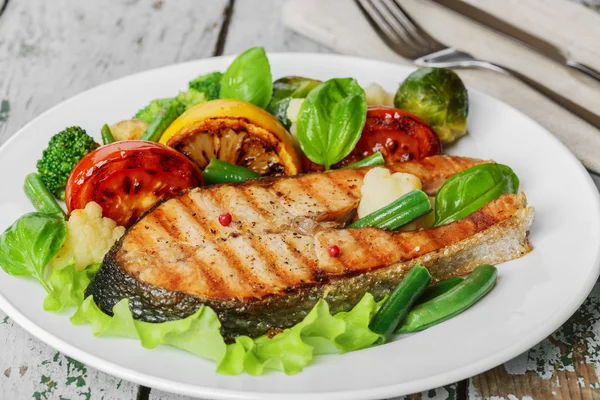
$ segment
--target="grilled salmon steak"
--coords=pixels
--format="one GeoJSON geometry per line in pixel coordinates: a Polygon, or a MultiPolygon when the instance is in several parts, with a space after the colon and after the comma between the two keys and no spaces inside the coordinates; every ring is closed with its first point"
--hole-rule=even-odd
{"type": "MultiPolygon", "coordinates": [[[[364,175],[369,171],[369,167],[290,177],[260,179],[243,183],[191,189],[154,207],[126,232],[105,257],[101,267],[86,291],[103,311],[110,314],[114,304],[127,297],[134,318],[146,321],[159,322],[183,318],[192,314],[203,304],[209,305],[220,317],[223,335],[229,339],[239,335],[258,336],[273,328],[287,328],[302,320],[320,298],[326,298],[332,312],[348,311],[369,291],[378,300],[394,289],[408,270],[417,263],[427,266],[435,282],[467,273],[481,263],[496,264],[522,256],[531,250],[526,233],[533,220],[533,209],[527,207],[525,195],[504,195],[466,218],[444,226],[413,232],[391,232],[373,228],[339,229],[355,217],[364,175]],[[231,214],[232,222],[226,226],[219,224],[219,214],[231,214]],[[332,244],[340,248],[338,257],[331,257],[327,251],[332,244]]],[[[390,171],[412,173],[422,181],[424,191],[432,195],[448,177],[484,161],[450,156],[435,156],[417,161],[411,161],[387,166],[390,171]]]]}

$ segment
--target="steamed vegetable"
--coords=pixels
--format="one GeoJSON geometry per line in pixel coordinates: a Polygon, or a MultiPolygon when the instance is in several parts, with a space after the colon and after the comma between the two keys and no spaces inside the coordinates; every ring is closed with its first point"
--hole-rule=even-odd
{"type": "Polygon", "coordinates": [[[219,97],[225,99],[235,99],[244,101],[265,109],[271,100],[273,89],[273,85],[270,65],[263,47],[253,47],[240,54],[230,65],[223,76],[221,84],[220,93],[219,97]]]}
{"type": "Polygon", "coordinates": [[[415,304],[416,305],[422,304],[439,296],[445,293],[454,287],[462,282],[465,279],[461,277],[454,277],[428,287],[419,298],[415,304]]]}
{"type": "Polygon", "coordinates": [[[26,195],[38,212],[49,214],[54,214],[65,218],[66,216],[63,210],[52,195],[45,186],[41,179],[40,175],[36,173],[32,173],[26,176],[24,184],[24,190],[26,195]]]}
{"type": "Polygon", "coordinates": [[[363,184],[361,188],[361,197],[357,211],[358,217],[362,218],[386,206],[406,194],[414,190],[422,190],[422,182],[414,175],[400,172],[392,174],[388,169],[384,167],[370,169],[365,175],[363,179],[363,184]]]}
{"type": "Polygon", "coordinates": [[[310,92],[301,106],[297,124],[297,134],[300,145],[306,156],[313,162],[323,166],[327,169],[344,158],[353,150],[360,138],[362,130],[366,120],[367,103],[364,91],[353,78],[337,78],[326,81],[310,92]]]}
{"type": "Polygon", "coordinates": [[[19,276],[29,276],[35,278],[48,292],[52,291],[50,285],[46,282],[45,273],[47,265],[64,243],[67,233],[66,224],[62,216],[33,212],[21,217],[0,236],[0,266],[8,274],[19,276]]]}
{"type": "Polygon", "coordinates": [[[455,316],[469,308],[487,294],[495,285],[497,278],[497,270],[494,266],[488,265],[480,265],[474,269],[466,279],[445,293],[427,302],[417,306],[411,310],[398,331],[400,333],[409,333],[423,330],[447,320],[455,316]]]}
{"type": "Polygon", "coordinates": [[[239,166],[216,159],[212,159],[202,173],[205,183],[210,184],[216,184],[232,182],[242,182],[250,179],[254,179],[260,177],[260,175],[253,171],[247,168],[239,166]]]}
{"type": "Polygon", "coordinates": [[[104,145],[109,144],[115,142],[115,139],[112,134],[111,130],[107,124],[106,124],[101,128],[101,132],[102,140],[104,145]]]}
{"type": "Polygon", "coordinates": [[[395,96],[394,103],[396,107],[415,114],[427,122],[434,130],[443,144],[450,144],[467,133],[468,97],[467,90],[459,76],[453,70],[442,68],[420,68],[405,79],[400,86],[395,96]]]}
{"type": "Polygon", "coordinates": [[[101,262],[105,255],[119,238],[124,234],[125,230],[124,226],[117,226],[116,222],[109,218],[102,216],[102,207],[98,204],[94,202],[90,202],[82,209],[76,209],[72,211],[67,222],[67,235],[63,245],[50,263],[54,270],[63,268],[71,264],[77,271],[85,269],[88,265],[101,262]]]}
{"type": "Polygon", "coordinates": [[[423,216],[431,211],[431,206],[429,199],[425,193],[419,190],[413,190],[386,206],[350,224],[347,228],[373,227],[381,229],[395,230],[423,216]]]}
{"type": "Polygon", "coordinates": [[[445,182],[439,190],[436,196],[435,209],[435,226],[441,226],[462,219],[481,208],[489,202],[498,198],[504,194],[517,193],[519,188],[519,179],[510,167],[500,164],[481,164],[463,171],[454,175],[445,182]]]}
{"type": "Polygon", "coordinates": [[[47,147],[43,152],[42,158],[37,163],[37,169],[43,182],[47,188],[56,198],[65,199],[65,187],[70,174],[77,163],[86,155],[99,146],[94,139],[88,135],[84,129],[76,126],[72,126],[67,128],[53,136],[50,140],[47,147]]]}
{"type": "Polygon", "coordinates": [[[204,94],[206,101],[214,100],[219,98],[219,96],[223,74],[220,72],[214,72],[202,75],[192,81],[189,82],[189,88],[204,94]]]}
{"type": "Polygon", "coordinates": [[[371,166],[377,166],[384,165],[385,161],[383,157],[380,152],[376,152],[376,153],[357,162],[349,165],[343,168],[359,168],[371,166]]]}
{"type": "Polygon", "coordinates": [[[163,133],[180,114],[181,116],[182,106],[178,101],[173,101],[164,106],[155,116],[142,136],[141,140],[157,142],[161,137],[163,133]]]}
{"type": "Polygon", "coordinates": [[[315,88],[322,83],[321,81],[303,77],[295,76],[288,76],[276,80],[273,84],[273,92],[271,100],[266,109],[272,114],[289,130],[292,123],[288,117],[288,107],[291,99],[303,99],[315,88]]]}
{"type": "Polygon", "coordinates": [[[257,106],[243,101],[230,99],[219,99],[200,104],[187,111],[171,124],[161,137],[160,142],[174,148],[187,156],[201,169],[205,168],[211,159],[217,159],[248,168],[262,176],[269,175],[297,175],[301,170],[300,155],[292,137],[274,116],[257,106]]]}
{"type": "Polygon", "coordinates": [[[147,129],[149,124],[143,120],[135,118],[132,119],[120,121],[110,126],[110,131],[115,141],[134,140],[140,140],[142,136],[147,129]]]}
{"type": "Polygon", "coordinates": [[[420,265],[416,265],[411,269],[401,281],[394,291],[381,307],[368,326],[372,331],[381,335],[383,342],[387,341],[397,327],[406,317],[410,309],[429,284],[431,280],[431,276],[427,268],[420,265]]]}
{"type": "Polygon", "coordinates": [[[169,107],[177,116],[181,115],[185,110],[190,108],[197,104],[207,101],[207,95],[201,91],[191,88],[188,91],[179,93],[176,97],[172,98],[155,99],[150,102],[149,105],[137,112],[134,118],[142,120],[148,124],[152,124],[162,110],[169,107]]]}
{"type": "Polygon", "coordinates": [[[192,107],[197,104],[207,101],[207,96],[202,92],[191,88],[187,91],[181,92],[176,96],[175,100],[179,102],[184,108],[186,110],[192,107]]]}
{"type": "MultiPolygon", "coordinates": [[[[159,112],[166,106],[170,105],[174,100],[173,98],[166,98],[153,100],[145,107],[137,112],[134,118],[139,119],[149,124],[153,121],[159,112]]],[[[181,112],[185,111],[181,105],[181,112]]]]}
{"type": "Polygon", "coordinates": [[[189,187],[201,186],[202,182],[200,171],[188,158],[171,148],[157,143],[142,141],[122,141],[103,146],[86,156],[75,168],[68,182],[66,192],[66,203],[69,211],[83,208],[92,201],[100,204],[103,210],[103,215],[115,221],[118,225],[127,227],[137,220],[141,214],[153,206],[161,199],[170,197],[189,187]]]}

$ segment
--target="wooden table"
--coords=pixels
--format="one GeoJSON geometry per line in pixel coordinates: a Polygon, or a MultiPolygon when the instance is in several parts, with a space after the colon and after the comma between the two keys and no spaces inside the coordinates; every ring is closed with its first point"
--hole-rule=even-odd
{"type": "MultiPolygon", "coordinates": [[[[283,0],[163,0],[48,1],[42,0],[0,0],[0,145],[29,120],[56,104],[82,91],[107,81],[140,71],[179,62],[224,54],[237,53],[251,46],[260,45],[271,51],[330,52],[327,48],[286,30],[279,18],[283,0]]],[[[537,346],[505,364],[470,379],[408,397],[428,399],[546,399],[600,399],[600,283],[581,307],[565,325],[537,346]]],[[[33,337],[0,312],[0,399],[133,399],[174,400],[182,397],[139,386],[92,369],[56,351],[33,337]]],[[[600,0],[580,0],[599,10],[600,0]]],[[[600,176],[594,179],[600,188],[600,176]]]]}

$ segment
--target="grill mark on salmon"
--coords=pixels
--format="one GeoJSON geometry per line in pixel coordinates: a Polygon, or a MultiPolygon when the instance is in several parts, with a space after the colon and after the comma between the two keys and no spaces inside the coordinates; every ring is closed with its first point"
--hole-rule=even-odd
{"type": "MultiPolygon", "coordinates": [[[[466,273],[481,262],[498,263],[519,257],[531,250],[525,234],[533,218],[533,209],[527,208],[524,195],[504,196],[466,218],[443,227],[413,232],[388,232],[372,228],[350,229],[331,229],[357,207],[363,177],[371,168],[340,170],[306,176],[261,179],[244,183],[192,189],[158,205],[127,231],[106,256],[100,270],[86,290],[104,312],[110,313],[114,305],[124,297],[130,298],[130,308],[135,318],[155,322],[182,318],[192,314],[203,304],[211,306],[219,314],[223,333],[228,339],[244,333],[255,337],[271,328],[284,328],[299,322],[321,297],[328,301],[332,312],[347,311],[368,291],[378,299],[391,292],[409,269],[418,262],[429,268],[435,281],[466,273]],[[231,213],[235,220],[225,228],[218,223],[218,215],[224,212],[231,213]],[[340,247],[340,256],[329,257],[328,248],[332,243],[340,247]]],[[[454,157],[440,156],[418,161],[386,166],[392,172],[411,172],[421,179],[424,189],[432,194],[450,175],[483,161],[454,157]]]]}

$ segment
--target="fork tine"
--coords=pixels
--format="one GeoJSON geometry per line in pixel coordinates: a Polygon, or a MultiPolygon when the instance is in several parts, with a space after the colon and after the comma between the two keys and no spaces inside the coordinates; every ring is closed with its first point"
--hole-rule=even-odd
{"type": "Polygon", "coordinates": [[[397,36],[401,38],[404,43],[416,50],[419,51],[423,48],[423,45],[416,41],[405,28],[392,13],[392,10],[381,0],[370,0],[372,5],[386,22],[397,36]]]}
{"type": "Polygon", "coordinates": [[[403,8],[400,3],[400,0],[383,0],[387,3],[393,3],[390,11],[398,18],[400,23],[422,43],[429,49],[434,50],[441,50],[447,47],[432,37],[413,20],[410,16],[403,8]]]}
{"type": "Polygon", "coordinates": [[[405,42],[403,38],[395,33],[395,32],[382,15],[380,11],[376,8],[370,0],[355,0],[355,2],[359,7],[371,25],[385,42],[401,55],[405,57],[413,59],[419,56],[409,44],[405,42]]]}
{"type": "Polygon", "coordinates": [[[424,37],[424,32],[417,27],[410,18],[404,11],[396,0],[381,0],[389,12],[394,18],[399,25],[410,35],[417,44],[422,47],[429,48],[431,43],[426,39],[428,35],[424,37]]]}

